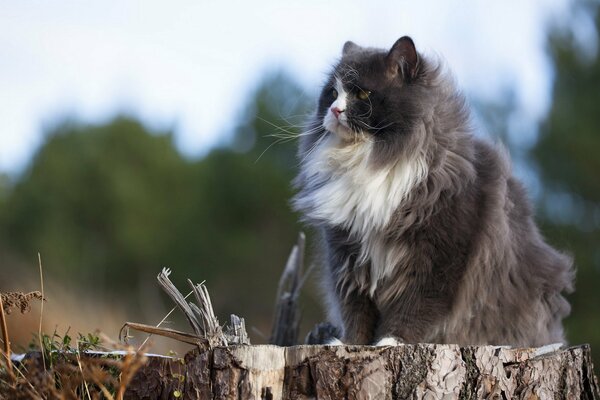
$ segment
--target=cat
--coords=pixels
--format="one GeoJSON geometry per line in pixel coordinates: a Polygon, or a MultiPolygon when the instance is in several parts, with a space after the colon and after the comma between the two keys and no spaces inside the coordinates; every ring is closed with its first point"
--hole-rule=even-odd
{"type": "Polygon", "coordinates": [[[341,58],[334,68],[320,94],[316,112],[301,137],[298,154],[301,169],[293,182],[298,191],[292,200],[293,207],[319,233],[325,267],[323,277],[329,319],[341,332],[341,341],[348,344],[445,343],[480,345],[536,346],[565,341],[562,320],[571,310],[562,293],[572,291],[573,270],[571,257],[554,249],[545,242],[534,223],[531,206],[522,184],[513,177],[508,156],[503,148],[476,137],[469,106],[442,62],[419,53],[410,37],[404,36],[388,50],[362,47],[350,41],[344,44],[341,58]]]}

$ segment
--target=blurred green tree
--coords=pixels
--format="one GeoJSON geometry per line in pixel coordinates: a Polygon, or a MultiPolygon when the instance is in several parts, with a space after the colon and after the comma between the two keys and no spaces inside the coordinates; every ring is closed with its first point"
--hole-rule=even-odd
{"type": "MultiPolygon", "coordinates": [[[[299,86],[286,73],[269,73],[250,95],[238,118],[239,122],[226,143],[199,160],[187,160],[174,148],[172,133],[149,130],[135,119],[120,116],[105,124],[89,125],[68,121],[58,124],[46,134],[46,139],[24,173],[12,184],[0,181],[0,238],[10,251],[28,260],[36,260],[38,250],[42,255],[47,271],[71,284],[103,296],[121,294],[132,311],[142,307],[139,295],[163,266],[173,267],[175,282],[183,286],[185,277],[198,282],[205,279],[214,296],[217,312],[226,315],[231,312],[247,317],[249,324],[258,326],[267,336],[278,278],[299,228],[288,204],[292,191],[290,182],[295,164],[295,144],[291,142],[272,146],[259,158],[275,139],[269,136],[281,129],[298,132],[298,126],[291,126],[282,116],[306,114],[307,102],[299,86]]],[[[9,265],[0,265],[0,269],[11,270],[9,265]]]]}
{"type": "MultiPolygon", "coordinates": [[[[571,32],[556,28],[550,33],[548,44],[548,50],[554,64],[555,74],[552,108],[547,118],[541,125],[540,138],[532,153],[544,188],[539,203],[539,218],[543,232],[557,247],[569,250],[574,256],[577,270],[576,291],[570,298],[573,310],[566,323],[568,339],[573,343],[592,343],[596,365],[600,365],[600,271],[600,180],[597,175],[600,170],[600,159],[597,154],[600,149],[600,114],[597,109],[600,102],[600,60],[597,53],[585,53],[571,32]]],[[[595,18],[595,44],[598,44],[599,17],[597,13],[598,2],[579,2],[575,13],[587,14],[595,18]]]]}
{"type": "Polygon", "coordinates": [[[185,174],[185,162],[173,148],[170,134],[151,135],[139,122],[125,118],[118,118],[105,125],[91,126],[65,121],[48,132],[46,141],[35,156],[29,168],[18,180],[8,195],[2,227],[6,242],[22,255],[35,260],[38,250],[47,264],[55,266],[57,270],[101,291],[126,286],[133,282],[139,271],[161,261],[159,257],[165,245],[158,238],[157,230],[172,230],[169,208],[177,206],[178,178],[185,174]]]}

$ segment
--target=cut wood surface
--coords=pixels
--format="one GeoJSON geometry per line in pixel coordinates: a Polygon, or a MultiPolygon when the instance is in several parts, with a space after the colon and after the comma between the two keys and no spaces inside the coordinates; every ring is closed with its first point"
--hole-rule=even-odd
{"type": "Polygon", "coordinates": [[[585,345],[563,349],[550,346],[536,349],[514,349],[493,346],[461,347],[455,345],[409,344],[390,347],[350,346],[305,346],[281,347],[268,345],[219,347],[211,349],[191,351],[183,360],[151,357],[149,363],[140,369],[129,385],[125,398],[165,399],[169,398],[202,399],[450,399],[600,399],[598,384],[593,372],[589,347],[585,345]]]}

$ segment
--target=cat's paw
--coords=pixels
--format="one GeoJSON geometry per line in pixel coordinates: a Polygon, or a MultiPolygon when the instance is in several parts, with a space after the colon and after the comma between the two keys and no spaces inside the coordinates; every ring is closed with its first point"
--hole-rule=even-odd
{"type": "Polygon", "coordinates": [[[384,337],[375,343],[375,346],[381,347],[384,346],[396,346],[400,344],[400,343],[396,338],[392,337],[384,337]]]}
{"type": "Polygon", "coordinates": [[[337,328],[330,323],[319,323],[312,329],[306,337],[305,344],[320,345],[318,344],[325,345],[329,343],[327,342],[338,339],[335,339],[341,336],[340,329],[337,328]]]}
{"type": "Polygon", "coordinates": [[[339,339],[334,337],[334,338],[329,339],[325,344],[325,345],[334,346],[342,346],[346,344],[339,339]]]}

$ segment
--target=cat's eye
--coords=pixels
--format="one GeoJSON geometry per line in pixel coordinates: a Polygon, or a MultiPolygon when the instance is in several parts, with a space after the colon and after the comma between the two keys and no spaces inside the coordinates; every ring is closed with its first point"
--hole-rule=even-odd
{"type": "Polygon", "coordinates": [[[335,88],[333,89],[332,90],[331,94],[334,99],[337,99],[338,95],[338,93],[336,89],[335,88]]]}
{"type": "Polygon", "coordinates": [[[371,91],[365,90],[360,89],[357,94],[358,98],[361,100],[367,100],[369,97],[371,93],[371,91]]]}

